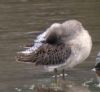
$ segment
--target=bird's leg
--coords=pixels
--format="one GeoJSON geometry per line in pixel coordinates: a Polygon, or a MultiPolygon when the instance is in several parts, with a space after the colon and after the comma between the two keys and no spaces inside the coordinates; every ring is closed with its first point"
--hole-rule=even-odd
{"type": "Polygon", "coordinates": [[[60,76],[61,76],[64,81],[65,79],[65,77],[69,75],[67,73],[66,75],[64,68],[61,72],[60,76]]]}
{"type": "Polygon", "coordinates": [[[55,79],[55,83],[57,83],[57,68],[55,68],[54,71],[55,79]]]}
{"type": "Polygon", "coordinates": [[[65,80],[65,71],[66,70],[62,69],[62,79],[65,80]]]}

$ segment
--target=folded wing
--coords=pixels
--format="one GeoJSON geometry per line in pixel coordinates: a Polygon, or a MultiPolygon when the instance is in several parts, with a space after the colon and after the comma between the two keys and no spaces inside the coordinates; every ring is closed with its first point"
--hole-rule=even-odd
{"type": "Polygon", "coordinates": [[[61,64],[65,62],[65,60],[67,60],[71,53],[71,51],[70,47],[65,48],[65,45],[63,44],[57,45],[43,44],[39,49],[29,55],[27,55],[20,53],[17,58],[19,60],[17,61],[27,62],[31,62],[36,64],[37,65],[54,65],[61,64]]]}

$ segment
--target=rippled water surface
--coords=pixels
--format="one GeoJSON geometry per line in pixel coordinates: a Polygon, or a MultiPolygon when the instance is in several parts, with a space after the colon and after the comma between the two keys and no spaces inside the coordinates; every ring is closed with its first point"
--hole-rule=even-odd
{"type": "Polygon", "coordinates": [[[52,83],[53,79],[51,76],[54,74],[45,72],[44,73],[42,69],[33,67],[33,66],[34,65],[30,64],[17,63],[15,59],[16,53],[16,52],[20,51],[25,44],[30,43],[31,43],[37,34],[41,32],[46,30],[51,24],[55,22],[59,22],[61,23],[66,20],[69,19],[77,19],[82,22],[86,29],[88,29],[90,34],[91,34],[93,41],[93,48],[91,54],[87,60],[83,63],[79,65],[71,70],[66,71],[69,75],[69,77],[65,79],[71,82],[70,83],[66,81],[66,84],[76,84],[70,89],[75,91],[68,91],[65,86],[64,90],[70,92],[99,92],[100,90],[100,89],[96,87],[97,83],[95,75],[96,74],[90,70],[94,67],[95,61],[95,57],[97,53],[100,49],[100,0],[0,0],[0,92],[33,92],[34,86],[35,85],[46,85],[50,86],[52,83]],[[86,88],[82,87],[86,85],[86,88]]]}

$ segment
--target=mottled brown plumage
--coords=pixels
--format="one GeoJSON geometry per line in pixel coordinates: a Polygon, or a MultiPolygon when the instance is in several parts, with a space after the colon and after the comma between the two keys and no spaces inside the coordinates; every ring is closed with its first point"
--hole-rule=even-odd
{"type": "Polygon", "coordinates": [[[66,49],[64,44],[54,45],[47,44],[43,44],[39,49],[29,55],[21,54],[18,55],[18,61],[28,62],[32,62],[36,64],[37,65],[53,65],[60,64],[64,63],[66,59],[70,56],[71,52],[71,50],[68,46],[66,49]]]}
{"type": "Polygon", "coordinates": [[[37,36],[38,37],[34,40],[34,44],[29,48],[23,51],[18,52],[18,54],[17,61],[30,62],[34,63],[36,65],[41,65],[46,66],[46,65],[48,66],[43,68],[49,71],[53,71],[56,68],[62,69],[62,68],[66,69],[71,68],[80,63],[84,61],[89,56],[92,46],[92,42],[91,37],[88,32],[82,25],[82,23],[76,20],[69,20],[62,23],[55,23],[51,25],[48,29],[41,34],[37,36]]]}

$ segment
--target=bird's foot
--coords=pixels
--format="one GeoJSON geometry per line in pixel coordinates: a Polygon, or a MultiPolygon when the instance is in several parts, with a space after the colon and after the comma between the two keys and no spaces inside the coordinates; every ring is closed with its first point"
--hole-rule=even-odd
{"type": "Polygon", "coordinates": [[[64,81],[67,75],[68,77],[68,74],[66,74],[64,69],[63,69],[60,75],[60,78],[61,76],[64,81]]]}
{"type": "Polygon", "coordinates": [[[61,76],[59,75],[54,75],[51,77],[55,78],[55,77],[59,78],[61,76]]]}
{"type": "MultiPolygon", "coordinates": [[[[59,74],[60,77],[64,77],[63,76],[62,72],[61,74],[59,74]]],[[[69,75],[65,73],[64,76],[67,77],[69,75]]]]}

